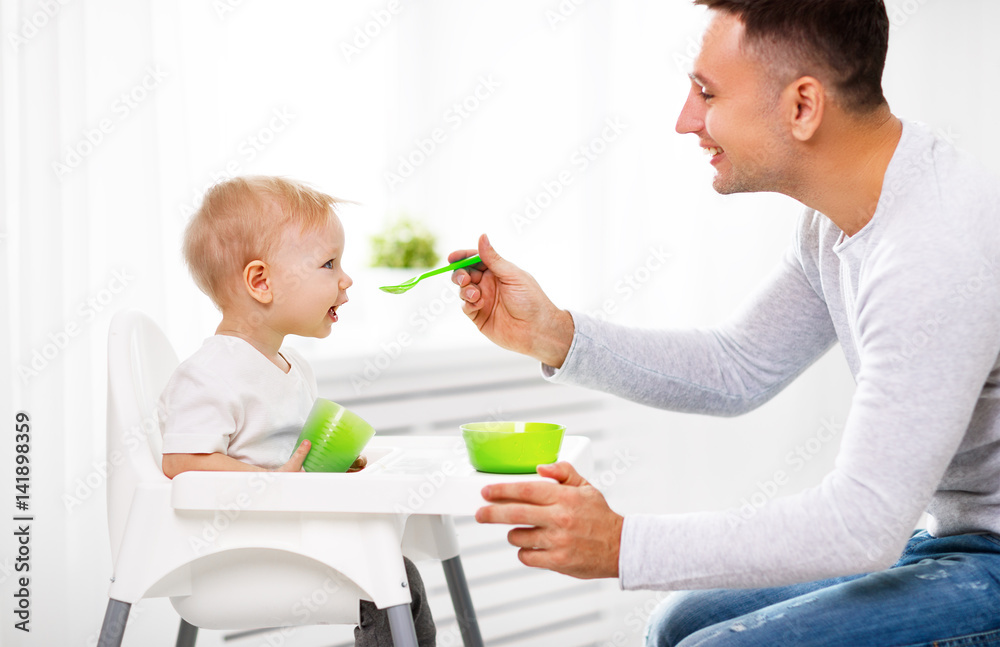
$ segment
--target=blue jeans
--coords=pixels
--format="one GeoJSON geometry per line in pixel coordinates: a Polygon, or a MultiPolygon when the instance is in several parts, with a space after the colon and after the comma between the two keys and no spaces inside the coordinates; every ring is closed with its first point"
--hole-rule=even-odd
{"type": "Polygon", "coordinates": [[[887,571],[765,589],[692,591],[672,594],[653,612],[647,628],[646,647],[810,647],[915,647],[1000,646],[1000,536],[975,534],[936,538],[925,531],[916,531],[898,562],[887,571]]]}

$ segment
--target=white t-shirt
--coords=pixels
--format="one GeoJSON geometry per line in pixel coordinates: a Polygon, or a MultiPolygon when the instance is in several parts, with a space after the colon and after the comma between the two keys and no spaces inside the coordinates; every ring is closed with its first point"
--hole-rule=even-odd
{"type": "Polygon", "coordinates": [[[317,395],[317,387],[314,375],[308,363],[295,350],[285,349],[279,351],[291,366],[287,375],[247,341],[234,336],[216,335],[205,340],[203,346],[175,369],[160,399],[160,428],[163,439],[163,453],[222,453],[238,460],[268,469],[278,468],[287,461],[317,395]]]}

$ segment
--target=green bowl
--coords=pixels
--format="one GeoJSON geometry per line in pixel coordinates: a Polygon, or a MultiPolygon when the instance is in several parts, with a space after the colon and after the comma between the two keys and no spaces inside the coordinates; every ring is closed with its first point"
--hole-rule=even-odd
{"type": "Polygon", "coordinates": [[[477,422],[464,424],[461,428],[471,464],[477,471],[491,473],[514,474],[535,473],[538,465],[552,463],[557,460],[565,428],[563,425],[535,422],[477,422]]]}
{"type": "Polygon", "coordinates": [[[366,421],[343,406],[329,400],[318,398],[314,404],[295,445],[296,450],[303,440],[309,440],[312,446],[305,459],[302,467],[308,472],[346,472],[351,465],[361,454],[364,448],[375,433],[375,429],[366,421]]]}

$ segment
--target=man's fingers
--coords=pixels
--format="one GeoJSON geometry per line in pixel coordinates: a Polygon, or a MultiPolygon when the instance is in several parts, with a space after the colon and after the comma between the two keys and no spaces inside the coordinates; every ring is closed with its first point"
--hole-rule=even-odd
{"type": "Polygon", "coordinates": [[[475,320],[480,308],[468,302],[463,301],[462,309],[465,314],[471,319],[475,320]]]}
{"type": "Polygon", "coordinates": [[[588,485],[589,484],[575,469],[570,463],[564,461],[552,464],[540,465],[537,468],[537,473],[542,476],[554,479],[561,484],[578,487],[588,485]]]}
{"type": "Polygon", "coordinates": [[[482,260],[488,268],[493,269],[495,273],[502,268],[506,268],[507,263],[492,246],[486,234],[485,233],[480,236],[478,243],[478,252],[482,260]]]}
{"type": "Polygon", "coordinates": [[[507,538],[509,543],[515,547],[536,549],[540,548],[545,549],[552,547],[551,542],[545,532],[537,528],[514,528],[508,532],[507,538]]]}
{"type": "Polygon", "coordinates": [[[520,502],[538,505],[549,505],[557,502],[558,492],[558,485],[550,482],[536,481],[529,482],[503,483],[489,485],[483,488],[481,493],[484,499],[493,503],[508,502],[520,502]]]}
{"type": "Polygon", "coordinates": [[[480,523],[489,523],[524,526],[541,526],[549,524],[549,514],[546,507],[511,503],[484,506],[477,511],[474,518],[480,523]]]}
{"type": "Polygon", "coordinates": [[[467,249],[465,250],[459,250],[451,252],[448,256],[448,264],[453,263],[463,259],[468,258],[475,255],[479,253],[477,249],[467,249]]]}
{"type": "Polygon", "coordinates": [[[469,267],[453,271],[452,278],[452,282],[459,286],[477,286],[482,279],[483,275],[482,271],[473,267],[469,267]]]}
{"type": "Polygon", "coordinates": [[[521,562],[527,566],[537,568],[541,568],[552,569],[551,559],[548,551],[540,549],[526,548],[521,548],[518,552],[518,557],[521,562]]]}
{"type": "Polygon", "coordinates": [[[463,300],[478,306],[476,307],[481,307],[482,293],[478,286],[474,285],[468,286],[460,289],[460,295],[463,300]]]}
{"type": "Polygon", "coordinates": [[[480,309],[485,305],[482,296],[482,292],[475,286],[470,286],[465,288],[460,288],[460,296],[463,301],[463,306],[472,306],[472,310],[475,311],[480,309]]]}

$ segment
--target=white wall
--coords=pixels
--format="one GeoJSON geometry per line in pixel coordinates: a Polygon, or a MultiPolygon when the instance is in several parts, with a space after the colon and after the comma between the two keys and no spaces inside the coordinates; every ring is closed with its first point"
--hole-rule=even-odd
{"type": "MultiPolygon", "coordinates": [[[[618,321],[646,325],[710,325],[730,312],[767,271],[787,243],[797,206],[782,196],[715,196],[710,187],[711,171],[692,138],[672,133],[687,84],[681,63],[697,40],[702,14],[685,2],[621,1],[468,3],[454,0],[402,1],[400,11],[358,56],[348,59],[341,50],[386,2],[97,0],[64,3],[46,19],[37,0],[0,3],[0,25],[2,258],[0,348],[4,369],[0,405],[5,421],[25,409],[36,419],[33,459],[35,633],[13,632],[7,615],[0,629],[4,645],[83,644],[99,627],[110,567],[98,463],[103,460],[104,342],[112,310],[138,306],[160,320],[183,356],[214,328],[214,311],[189,281],[178,255],[179,235],[191,204],[213,175],[236,162],[241,172],[278,173],[309,180],[330,192],[362,203],[345,211],[349,261],[356,269],[350,303],[330,340],[296,343],[316,358],[377,358],[385,342],[407,332],[415,348],[474,347],[485,343],[459,313],[452,293],[439,283],[400,299],[378,294],[379,274],[363,269],[367,237],[398,209],[423,214],[441,235],[441,252],[470,245],[485,230],[503,253],[533,272],[560,305],[588,310],[615,299],[618,321]],[[391,190],[383,175],[436,128],[446,129],[447,139],[399,188],[391,190]],[[105,118],[113,119],[114,130],[68,177],[56,178],[51,165],[105,118]],[[624,132],[584,172],[570,162],[573,152],[597,136],[608,117],[626,124],[624,132]],[[513,218],[566,168],[576,179],[534,220],[519,229],[513,218]],[[16,371],[72,322],[81,328],[34,379],[23,380],[16,371]],[[651,247],[669,252],[671,259],[627,299],[614,287],[646,263],[651,247]],[[447,110],[473,93],[484,74],[501,84],[457,129],[447,110]],[[119,120],[117,97],[141,85],[149,65],[167,72],[145,101],[119,120]],[[267,128],[276,109],[295,115],[251,160],[247,139],[267,128]],[[82,305],[102,296],[117,270],[135,277],[100,310],[84,320],[82,305]],[[97,485],[78,507],[64,502],[90,477],[97,485]],[[42,25],[16,48],[9,35],[22,33],[27,19],[42,25]],[[551,25],[547,12],[573,7],[565,21],[551,25]]],[[[784,464],[787,451],[809,440],[829,416],[842,422],[853,384],[836,349],[777,400],[746,418],[715,420],[623,407],[628,443],[646,456],[613,492],[612,501],[621,511],[670,511],[737,506],[784,464]]],[[[1000,4],[989,0],[889,0],[894,25],[884,86],[897,114],[934,124],[997,171],[1000,48],[991,32],[1000,19],[1000,4]]],[[[836,447],[827,442],[786,491],[808,486],[829,466],[836,447]]],[[[12,600],[12,535],[0,534],[0,600],[12,600]]],[[[13,446],[0,442],[0,484],[12,497],[13,446]]],[[[622,595],[622,623],[632,604],[638,597],[622,595]]]]}

